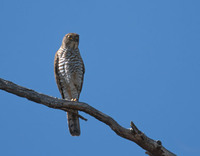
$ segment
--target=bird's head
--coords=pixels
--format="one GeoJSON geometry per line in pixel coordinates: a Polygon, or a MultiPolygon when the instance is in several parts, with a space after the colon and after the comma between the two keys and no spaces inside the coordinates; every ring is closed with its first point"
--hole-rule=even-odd
{"type": "Polygon", "coordinates": [[[79,42],[79,35],[75,33],[69,33],[65,35],[62,42],[62,48],[70,48],[74,49],[78,48],[79,42]]]}

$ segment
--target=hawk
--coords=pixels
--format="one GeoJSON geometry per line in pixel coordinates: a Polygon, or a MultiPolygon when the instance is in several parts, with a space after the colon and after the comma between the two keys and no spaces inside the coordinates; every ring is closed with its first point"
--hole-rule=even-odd
{"type": "MultiPolygon", "coordinates": [[[[62,44],[58,51],[56,52],[54,62],[54,70],[56,82],[63,99],[65,99],[71,101],[78,101],[82,87],[85,70],[83,61],[80,54],[78,46],[79,44],[79,35],[75,33],[69,33],[64,36],[64,37],[62,41],[62,44]]],[[[67,114],[68,124],[69,130],[72,136],[79,136],[80,134],[80,126],[79,122],[78,111],[76,110],[71,110],[71,108],[67,114]]]]}

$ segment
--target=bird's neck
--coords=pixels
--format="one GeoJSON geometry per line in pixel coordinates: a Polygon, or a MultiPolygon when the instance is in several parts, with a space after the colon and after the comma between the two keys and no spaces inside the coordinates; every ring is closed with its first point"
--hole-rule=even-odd
{"type": "Polygon", "coordinates": [[[74,49],[72,50],[77,49],[78,49],[78,43],[76,42],[72,42],[68,44],[63,44],[62,43],[61,48],[66,49],[74,49]]]}

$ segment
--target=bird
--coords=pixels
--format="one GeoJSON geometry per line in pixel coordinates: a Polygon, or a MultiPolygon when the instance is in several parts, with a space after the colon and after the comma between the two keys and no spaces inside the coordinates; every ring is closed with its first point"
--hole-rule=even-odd
{"type": "MultiPolygon", "coordinates": [[[[82,89],[83,82],[85,70],[85,67],[78,47],[79,45],[79,35],[75,33],[69,33],[64,36],[62,43],[58,51],[56,52],[54,60],[54,72],[57,85],[61,95],[63,99],[70,101],[79,101],[79,97],[82,89]]],[[[79,111],[75,110],[69,109],[67,113],[68,127],[71,135],[74,136],[79,136],[80,134],[80,126],[78,112],[79,111]]]]}

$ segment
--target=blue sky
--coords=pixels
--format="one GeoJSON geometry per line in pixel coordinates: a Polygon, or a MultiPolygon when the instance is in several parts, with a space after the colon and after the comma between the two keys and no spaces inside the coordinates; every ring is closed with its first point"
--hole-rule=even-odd
{"type": "MultiPolygon", "coordinates": [[[[53,67],[54,56],[61,44],[62,38],[66,33],[73,32],[80,34],[80,49],[86,68],[85,78],[80,100],[89,104],[112,117],[124,127],[130,128],[130,121],[134,122],[140,130],[153,139],[160,139],[166,148],[178,155],[185,156],[189,155],[200,156],[200,150],[199,138],[200,126],[199,122],[200,116],[200,20],[199,1],[173,0],[163,1],[157,0],[151,1],[147,0],[137,1],[126,0],[122,1],[97,1],[47,0],[41,1],[17,0],[0,0],[0,40],[1,46],[0,59],[0,77],[51,96],[60,97],[54,78],[53,67]]],[[[144,156],[144,150],[134,143],[119,137],[108,127],[85,113],[80,114],[87,118],[89,122],[81,121],[81,137],[71,137],[68,131],[65,112],[48,108],[0,90],[0,101],[1,105],[0,114],[0,155],[9,156],[48,156],[84,155],[91,156],[114,155],[118,156],[125,155],[131,155],[144,156]]]]}

